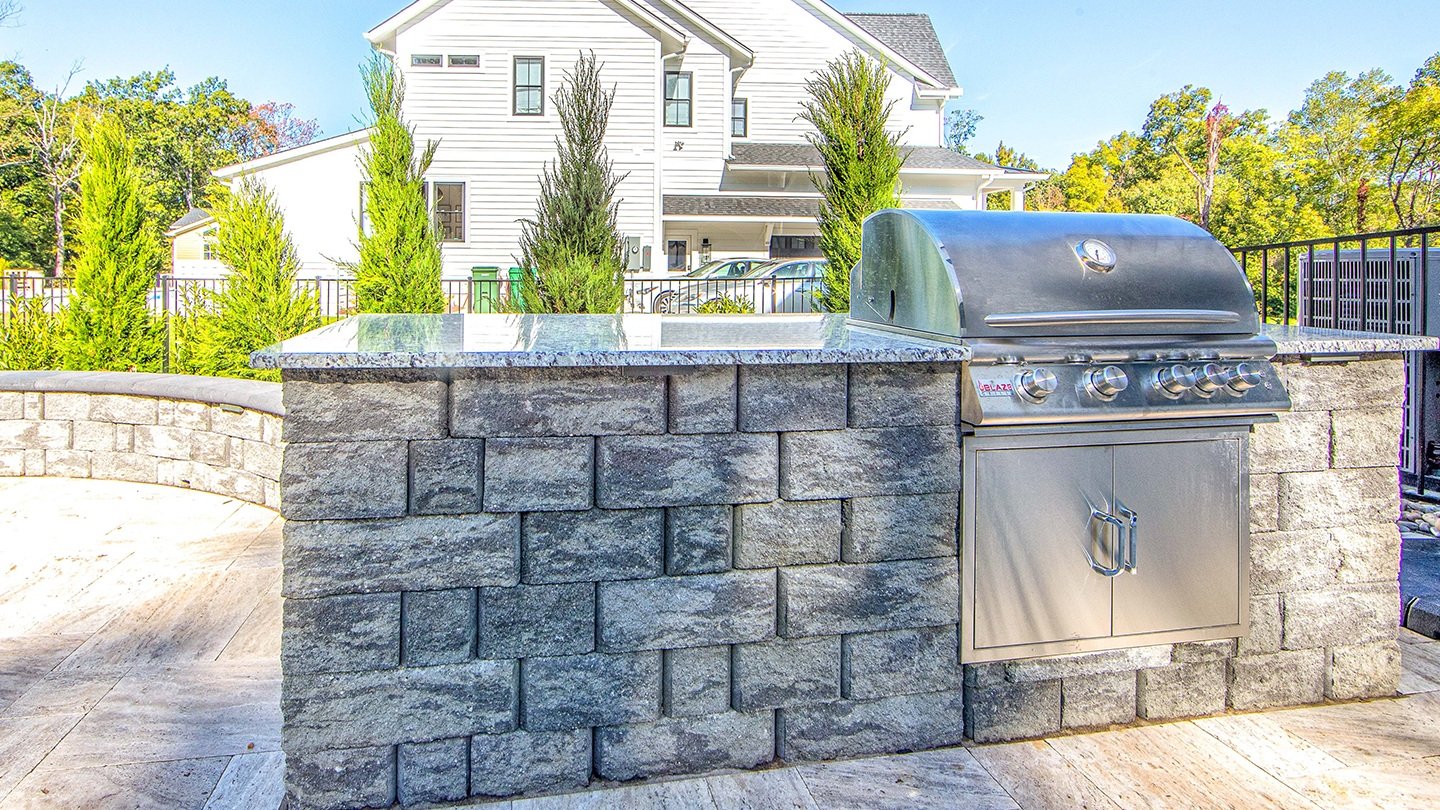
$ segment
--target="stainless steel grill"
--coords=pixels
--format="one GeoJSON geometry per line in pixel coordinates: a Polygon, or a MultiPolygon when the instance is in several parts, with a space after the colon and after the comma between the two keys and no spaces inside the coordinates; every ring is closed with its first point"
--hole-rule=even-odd
{"type": "Polygon", "coordinates": [[[968,662],[1242,635],[1248,622],[1248,437],[1250,426],[1290,407],[1288,395],[1270,360],[1275,345],[1261,334],[1251,286],[1229,252],[1202,230],[1181,220],[1159,216],[891,210],[866,221],[861,262],[852,281],[852,324],[968,345],[975,353],[963,376],[962,656],[968,662]]]}

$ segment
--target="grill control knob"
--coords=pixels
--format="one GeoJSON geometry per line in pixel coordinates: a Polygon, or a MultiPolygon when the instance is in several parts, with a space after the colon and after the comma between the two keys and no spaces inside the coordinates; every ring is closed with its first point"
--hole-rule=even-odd
{"type": "Polygon", "coordinates": [[[1161,389],[1171,395],[1178,396],[1196,385],[1197,377],[1194,370],[1184,365],[1175,365],[1158,370],[1156,380],[1161,389]]]}
{"type": "Polygon", "coordinates": [[[1018,386],[1022,394],[1026,399],[1036,402],[1042,401],[1058,389],[1058,379],[1052,371],[1042,368],[1023,371],[1019,377],[1018,386]]]}
{"type": "Polygon", "coordinates": [[[1196,380],[1196,387],[1201,393],[1209,394],[1230,383],[1233,376],[1233,371],[1215,363],[1208,363],[1199,369],[1196,380]]]}
{"type": "Polygon", "coordinates": [[[1264,380],[1264,374],[1262,370],[1249,363],[1240,363],[1230,372],[1228,384],[1231,389],[1238,393],[1260,385],[1264,380]]]}
{"type": "Polygon", "coordinates": [[[1113,365],[1089,371],[1086,378],[1088,387],[1092,393],[1103,399],[1111,399],[1127,388],[1129,384],[1128,377],[1123,369],[1113,365]]]}

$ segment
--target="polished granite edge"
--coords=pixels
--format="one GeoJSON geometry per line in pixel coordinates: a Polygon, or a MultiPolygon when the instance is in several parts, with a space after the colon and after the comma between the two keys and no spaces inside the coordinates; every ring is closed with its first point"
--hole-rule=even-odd
{"type": "Polygon", "coordinates": [[[1276,344],[1276,356],[1315,355],[1382,354],[1416,351],[1432,351],[1440,349],[1440,338],[1433,337],[1362,332],[1313,327],[1303,327],[1269,324],[1262,326],[1261,334],[1276,344]]]}
{"type": "Polygon", "coordinates": [[[848,326],[845,315],[702,316],[470,315],[393,316],[369,315],[346,319],[252,354],[253,367],[303,370],[443,368],[668,367],[743,365],[873,363],[952,363],[968,361],[973,353],[968,346],[924,340],[848,326]]]}

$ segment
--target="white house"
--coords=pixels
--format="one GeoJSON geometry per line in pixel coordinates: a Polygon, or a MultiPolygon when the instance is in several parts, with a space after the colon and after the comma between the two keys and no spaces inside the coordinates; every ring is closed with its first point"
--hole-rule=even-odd
{"type": "MultiPolygon", "coordinates": [[[[683,269],[709,257],[816,255],[817,153],[804,139],[809,126],[798,118],[807,80],[837,56],[858,47],[889,66],[894,127],[903,131],[909,157],[901,178],[907,206],[978,208],[990,193],[1010,192],[1014,207],[1021,207],[1025,188],[1046,176],[985,164],[943,148],[944,106],[961,92],[928,16],[917,14],[842,14],[821,0],[532,0],[418,0],[365,34],[370,44],[402,65],[407,85],[405,114],[420,139],[440,142],[426,187],[443,231],[446,277],[467,277],[473,266],[511,267],[516,261],[519,220],[532,214],[542,167],[553,158],[559,123],[551,98],[582,51],[594,51],[615,94],[607,138],[610,156],[625,177],[619,186],[619,228],[631,246],[631,269],[683,269]]],[[[307,275],[334,276],[337,262],[353,260],[361,181],[357,158],[368,137],[363,130],[219,170],[221,180],[257,176],[277,195],[302,255],[307,275]]]]}

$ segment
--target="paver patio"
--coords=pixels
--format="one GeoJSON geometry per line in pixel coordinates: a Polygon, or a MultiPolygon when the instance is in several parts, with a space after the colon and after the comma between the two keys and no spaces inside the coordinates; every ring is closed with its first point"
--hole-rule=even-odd
{"type": "MultiPolygon", "coordinates": [[[[0,808],[275,808],[281,800],[283,763],[279,749],[280,524],[272,511],[217,496],[154,486],[57,479],[0,479],[0,808]]],[[[1440,792],[1440,643],[1405,631],[1403,698],[1164,723],[1022,743],[954,749],[660,782],[492,805],[517,810],[617,807],[781,808],[1362,807],[1434,807],[1440,792]]]]}

